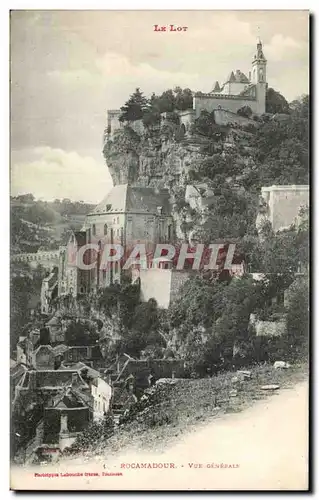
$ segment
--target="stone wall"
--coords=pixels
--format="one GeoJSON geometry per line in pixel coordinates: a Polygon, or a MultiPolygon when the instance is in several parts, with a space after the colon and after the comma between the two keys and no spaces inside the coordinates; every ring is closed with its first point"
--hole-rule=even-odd
{"type": "Polygon", "coordinates": [[[284,315],[280,320],[274,321],[265,321],[257,320],[253,313],[250,318],[250,322],[254,327],[256,332],[256,336],[265,336],[269,337],[280,336],[285,335],[287,326],[286,318],[284,315]]]}
{"type": "Polygon", "coordinates": [[[258,112],[258,104],[256,99],[252,97],[246,96],[231,96],[225,95],[215,96],[217,95],[212,96],[208,94],[194,96],[193,101],[193,106],[195,110],[195,115],[197,119],[201,112],[205,110],[211,112],[216,109],[220,108],[225,109],[225,108],[235,113],[241,108],[248,105],[252,110],[253,114],[258,112]]]}
{"type": "Polygon", "coordinates": [[[172,270],[168,269],[148,269],[146,270],[140,270],[140,296],[142,301],[146,302],[153,297],[157,303],[159,308],[167,309],[170,303],[172,270]]]}
{"type": "Polygon", "coordinates": [[[58,266],[59,260],[59,250],[54,250],[52,251],[42,251],[34,253],[27,253],[13,254],[10,258],[11,262],[16,263],[20,262],[29,263],[30,267],[35,268],[40,265],[47,269],[52,269],[53,267],[58,266]]]}
{"type": "Polygon", "coordinates": [[[268,206],[268,212],[266,216],[270,221],[274,230],[277,231],[283,228],[289,227],[292,223],[297,222],[298,214],[301,206],[309,206],[309,185],[290,185],[274,186],[276,185],[268,187],[262,187],[261,194],[263,198],[268,206]]]}
{"type": "Polygon", "coordinates": [[[181,287],[190,276],[192,271],[169,269],[153,269],[141,270],[139,271],[140,283],[140,296],[142,301],[146,302],[153,297],[157,303],[159,308],[167,309],[171,303],[178,298],[179,291],[181,287]]]}
{"type": "Polygon", "coordinates": [[[189,109],[187,110],[178,112],[180,119],[180,123],[184,125],[185,127],[185,132],[188,132],[195,118],[195,110],[191,109],[189,109]]]}
{"type": "Polygon", "coordinates": [[[121,110],[108,110],[107,113],[108,138],[112,139],[116,131],[121,129],[128,124],[137,134],[142,134],[144,130],[144,126],[142,120],[137,120],[133,122],[120,122],[119,118],[121,114],[121,110]]]}
{"type": "Polygon", "coordinates": [[[248,118],[241,116],[234,112],[230,111],[226,109],[215,109],[214,112],[214,116],[215,122],[217,125],[221,125],[226,126],[230,123],[232,124],[236,124],[245,125],[251,123],[255,125],[254,121],[248,118]]]}

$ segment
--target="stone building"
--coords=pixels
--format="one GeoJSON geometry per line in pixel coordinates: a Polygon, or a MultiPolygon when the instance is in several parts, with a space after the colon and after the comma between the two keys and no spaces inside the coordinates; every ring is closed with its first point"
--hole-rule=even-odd
{"type": "Polygon", "coordinates": [[[108,194],[87,217],[83,230],[86,235],[86,243],[97,244],[99,249],[93,269],[86,272],[86,289],[93,292],[108,285],[112,282],[120,281],[120,262],[116,262],[107,268],[100,263],[105,244],[123,245],[125,255],[129,255],[136,244],[143,243],[147,249],[152,248],[154,244],[171,241],[174,235],[173,220],[169,203],[169,194],[166,190],[158,191],[154,189],[125,184],[114,186],[108,194]]]}
{"type": "Polygon", "coordinates": [[[264,55],[261,41],[259,40],[257,44],[257,49],[252,62],[252,67],[248,78],[241,70],[231,71],[221,88],[217,81],[214,88],[210,93],[205,94],[201,92],[195,93],[194,97],[193,106],[196,118],[200,115],[201,111],[212,111],[217,108],[224,108],[236,113],[242,106],[249,106],[254,114],[261,114],[265,113],[267,82],[266,71],[267,61],[264,55]]]}
{"type": "MultiPolygon", "coordinates": [[[[201,111],[207,111],[212,112],[218,109],[226,110],[236,113],[241,108],[245,106],[249,106],[254,114],[260,115],[265,113],[266,105],[267,77],[266,71],[267,67],[267,61],[264,55],[263,50],[262,42],[258,39],[256,50],[252,62],[248,77],[239,69],[235,71],[231,71],[225,82],[220,85],[218,80],[211,91],[207,93],[197,92],[193,93],[193,109],[182,111],[179,112],[181,124],[184,124],[186,133],[194,119],[199,117],[201,111]]],[[[107,113],[107,138],[112,139],[116,130],[120,129],[125,125],[118,120],[121,114],[120,110],[109,110],[107,113]]],[[[142,123],[130,122],[130,124],[139,134],[142,129],[142,123]]]]}
{"type": "Polygon", "coordinates": [[[51,301],[57,296],[58,292],[58,273],[56,267],[47,277],[43,279],[41,289],[41,311],[44,315],[49,313],[51,301]]]}
{"type": "Polygon", "coordinates": [[[299,212],[302,207],[309,207],[309,185],[275,185],[267,187],[262,187],[261,192],[260,208],[256,223],[258,229],[265,221],[269,220],[275,232],[289,227],[293,224],[298,224],[299,216],[299,212]]]}
{"type": "Polygon", "coordinates": [[[71,232],[68,242],[66,247],[60,247],[58,276],[58,296],[69,295],[76,297],[80,294],[85,294],[87,291],[87,272],[78,265],[78,253],[81,248],[88,243],[86,231],[79,231],[77,232],[71,232]]]}
{"type": "MultiPolygon", "coordinates": [[[[88,293],[92,293],[113,283],[120,281],[121,273],[121,261],[112,264],[104,265],[101,258],[106,244],[120,245],[124,246],[124,258],[129,255],[136,244],[144,244],[147,251],[153,249],[155,244],[173,241],[175,235],[168,190],[158,190],[150,188],[121,184],[113,187],[107,195],[86,218],[85,223],[81,231],[71,233],[66,247],[60,247],[58,273],[50,276],[43,281],[41,299],[42,312],[49,313],[52,309],[51,302],[53,297],[51,293],[53,289],[58,291],[58,297],[70,296],[75,298],[88,293]],[[97,251],[93,248],[97,246],[97,251]]],[[[47,325],[54,329],[56,325],[47,325]]],[[[57,325],[61,331],[61,325],[57,325]]]]}

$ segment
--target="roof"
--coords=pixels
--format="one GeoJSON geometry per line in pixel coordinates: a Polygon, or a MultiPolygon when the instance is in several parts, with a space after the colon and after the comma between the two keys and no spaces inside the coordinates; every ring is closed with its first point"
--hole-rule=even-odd
{"type": "Polygon", "coordinates": [[[24,348],[26,346],[27,338],[28,337],[20,337],[20,339],[17,344],[20,347],[24,348]]]}
{"type": "Polygon", "coordinates": [[[73,408],[83,408],[88,405],[82,396],[82,393],[68,386],[62,394],[60,393],[56,395],[52,398],[52,405],[48,408],[57,408],[62,409],[73,408]]]}
{"type": "MultiPolygon", "coordinates": [[[[10,365],[10,377],[14,378],[22,376],[27,370],[26,366],[21,364],[17,364],[16,362],[16,365],[11,367],[10,365]]],[[[11,361],[10,359],[10,363],[11,365],[11,361]]]]}
{"type": "Polygon", "coordinates": [[[49,326],[61,325],[61,321],[57,316],[54,316],[45,324],[49,326]]]}
{"type": "Polygon", "coordinates": [[[212,91],[212,93],[215,92],[220,92],[221,89],[218,81],[216,81],[214,85],[214,87],[212,91]]]}
{"type": "Polygon", "coordinates": [[[53,347],[54,354],[57,355],[63,354],[65,352],[69,349],[69,347],[63,344],[60,344],[53,347]]]}
{"type": "Polygon", "coordinates": [[[100,359],[103,357],[101,351],[100,347],[97,343],[93,345],[83,346],[69,346],[68,349],[69,353],[73,353],[74,352],[82,354],[85,357],[90,357],[90,359],[100,359]]]}
{"type": "Polygon", "coordinates": [[[78,242],[78,246],[82,246],[86,244],[86,232],[84,231],[77,231],[72,233],[74,234],[77,244],[78,242]]]}
{"type": "Polygon", "coordinates": [[[101,201],[90,215],[104,213],[142,213],[157,214],[157,207],[163,207],[163,213],[170,214],[169,199],[169,195],[168,191],[162,192],[156,192],[155,189],[151,188],[135,186],[130,186],[127,184],[115,185],[102,201],[101,201]]]}
{"type": "Polygon", "coordinates": [[[236,70],[235,74],[232,70],[225,82],[226,83],[249,83],[249,80],[245,74],[240,70],[236,70]]]}
{"type": "Polygon", "coordinates": [[[89,377],[96,378],[101,376],[99,371],[98,371],[94,369],[82,362],[78,362],[71,365],[67,365],[67,367],[64,363],[60,366],[59,370],[72,370],[80,372],[80,373],[86,370],[89,377]]]}
{"type": "Polygon", "coordinates": [[[70,386],[71,384],[78,387],[88,387],[88,386],[81,376],[78,371],[70,369],[66,369],[62,370],[42,370],[32,371],[28,372],[31,376],[36,378],[36,388],[57,388],[65,386],[70,386]],[[73,380],[73,384],[72,383],[73,374],[77,375],[75,380],[73,380]]]}

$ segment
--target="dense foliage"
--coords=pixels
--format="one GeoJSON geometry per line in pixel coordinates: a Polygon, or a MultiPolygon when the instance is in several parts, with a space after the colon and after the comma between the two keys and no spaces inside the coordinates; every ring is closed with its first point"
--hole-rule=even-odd
{"type": "Polygon", "coordinates": [[[121,109],[120,121],[125,122],[133,122],[142,118],[144,126],[149,127],[159,124],[161,119],[161,113],[167,113],[168,120],[176,123],[179,119],[175,111],[181,111],[192,108],[193,100],[192,92],[189,88],[183,89],[177,86],[174,90],[170,89],[165,91],[158,97],[154,92],[148,100],[139,89],[139,88],[132,94],[121,109]]]}

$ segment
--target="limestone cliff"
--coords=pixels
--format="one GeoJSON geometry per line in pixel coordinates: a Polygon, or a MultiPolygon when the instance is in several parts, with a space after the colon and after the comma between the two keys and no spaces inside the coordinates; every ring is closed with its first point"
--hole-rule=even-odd
{"type": "Polygon", "coordinates": [[[146,187],[167,188],[174,191],[175,187],[182,185],[187,180],[190,167],[202,158],[198,147],[189,140],[182,136],[178,126],[170,125],[163,129],[157,129],[138,134],[128,126],[117,132],[112,140],[106,142],[103,153],[114,183],[115,184],[129,183],[146,187]]]}
{"type": "Polygon", "coordinates": [[[202,134],[187,134],[180,124],[166,122],[159,127],[138,132],[129,126],[124,127],[116,132],[105,144],[103,153],[115,185],[125,183],[154,188],[159,190],[165,188],[170,191],[172,211],[176,224],[177,237],[185,240],[193,237],[204,224],[212,213],[212,195],[216,187],[226,186],[226,189],[241,193],[241,197],[245,195],[249,179],[254,173],[255,166],[250,149],[250,145],[252,134],[248,127],[256,128],[251,124],[247,127],[237,124],[233,126],[221,124],[216,125],[222,132],[222,137],[207,137],[202,134]],[[187,187],[194,184],[199,199],[187,198],[187,187]],[[210,162],[207,168],[204,162],[210,162]]]}

